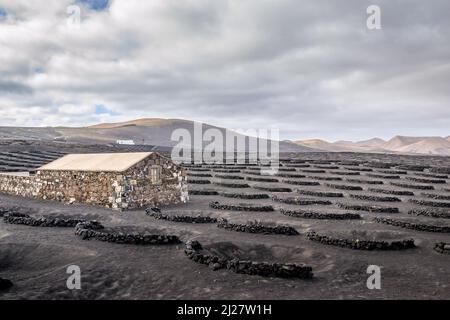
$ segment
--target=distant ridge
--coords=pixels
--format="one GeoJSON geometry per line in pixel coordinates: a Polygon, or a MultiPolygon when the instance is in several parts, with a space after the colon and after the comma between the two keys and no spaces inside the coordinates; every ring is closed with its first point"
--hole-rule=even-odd
{"type": "Polygon", "coordinates": [[[378,138],[373,138],[371,139],[357,142],[355,143],[361,146],[378,147],[379,147],[386,143],[386,141],[382,139],[378,138]]]}
{"type": "Polygon", "coordinates": [[[151,126],[166,125],[171,123],[184,122],[188,123],[191,122],[187,120],[175,119],[152,118],[144,118],[138,119],[122,122],[112,123],[102,123],[89,126],[86,128],[99,129],[108,129],[121,127],[134,126],[151,126]]]}
{"type": "MultiPolygon", "coordinates": [[[[0,140],[31,140],[99,144],[114,144],[119,140],[126,141],[133,140],[136,145],[148,145],[164,147],[174,147],[178,142],[170,140],[174,129],[185,129],[193,135],[195,121],[181,119],[143,118],[133,120],[114,123],[103,123],[82,127],[0,127],[0,140]]],[[[292,141],[288,140],[280,141],[280,152],[369,152],[437,155],[450,156],[450,136],[442,137],[425,137],[403,136],[398,135],[387,141],[377,138],[354,142],[350,141],[342,141],[330,142],[320,139],[313,139],[292,141]]],[[[202,123],[203,131],[212,128],[220,131],[225,135],[225,128],[202,123]]]]}
{"type": "MultiPolygon", "coordinates": [[[[164,147],[173,147],[179,142],[171,140],[172,133],[177,129],[185,129],[194,137],[194,124],[199,122],[181,119],[143,118],[128,121],[113,123],[104,123],[81,127],[0,127],[0,140],[10,140],[14,139],[19,140],[29,140],[52,141],[97,144],[115,144],[118,140],[127,141],[131,140],[138,145],[150,145],[164,147]]],[[[320,150],[296,144],[289,141],[279,141],[280,152],[311,152],[320,150]]],[[[218,130],[223,133],[224,138],[226,129],[203,123],[202,127],[204,131],[212,128],[218,130]]],[[[244,137],[243,135],[234,133],[239,136],[244,137]]],[[[209,144],[205,142],[204,145],[209,144]]]]}
{"type": "Polygon", "coordinates": [[[295,141],[296,144],[312,147],[326,151],[340,151],[363,152],[377,152],[392,153],[415,154],[420,154],[439,155],[450,156],[450,137],[422,137],[400,136],[396,136],[387,141],[379,138],[375,138],[363,141],[354,142],[348,141],[338,141],[333,143],[318,139],[306,140],[301,140],[295,141]]]}

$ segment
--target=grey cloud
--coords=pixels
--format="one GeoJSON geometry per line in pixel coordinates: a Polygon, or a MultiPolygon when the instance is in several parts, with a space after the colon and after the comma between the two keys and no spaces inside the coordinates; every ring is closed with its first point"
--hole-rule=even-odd
{"type": "Polygon", "coordinates": [[[30,86],[22,84],[17,82],[11,81],[6,81],[0,80],[0,93],[24,94],[30,94],[34,91],[33,90],[30,86]]]}
{"type": "MultiPolygon", "coordinates": [[[[375,0],[382,10],[382,30],[370,31],[366,28],[366,9],[373,1],[350,0],[345,2],[328,0],[308,1],[289,0],[271,1],[211,1],[203,0],[184,2],[152,1],[157,7],[141,1],[112,1],[108,11],[91,13],[78,32],[64,30],[63,6],[55,1],[50,3],[52,15],[33,14],[33,8],[25,9],[25,19],[2,38],[10,39],[9,50],[20,49],[20,56],[0,57],[0,61],[10,77],[20,77],[22,87],[16,87],[14,97],[4,101],[0,98],[0,113],[7,103],[25,111],[20,117],[27,118],[26,108],[31,105],[48,106],[54,112],[65,103],[85,105],[102,104],[123,115],[112,119],[128,119],[134,117],[182,117],[227,127],[280,126],[282,138],[296,139],[317,137],[333,140],[363,139],[378,136],[385,138],[395,134],[448,135],[450,117],[450,22],[447,17],[450,5],[446,0],[427,2],[416,0],[375,0]],[[38,75],[27,72],[35,65],[46,71],[38,75]],[[30,28],[22,28],[27,22],[37,26],[30,34],[30,28]],[[17,37],[25,40],[18,44],[17,37]]],[[[44,113],[41,120],[32,115],[36,125],[58,124],[44,113]]],[[[73,122],[100,120],[93,115],[87,114],[73,122]]],[[[26,8],[27,1],[20,4],[26,8]]]]}

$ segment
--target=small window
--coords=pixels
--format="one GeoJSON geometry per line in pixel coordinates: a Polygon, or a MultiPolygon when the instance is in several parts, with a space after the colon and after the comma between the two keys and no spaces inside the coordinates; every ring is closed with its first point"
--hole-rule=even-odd
{"type": "Polygon", "coordinates": [[[161,166],[155,165],[150,167],[150,175],[151,183],[153,184],[157,184],[161,183],[161,166]]]}

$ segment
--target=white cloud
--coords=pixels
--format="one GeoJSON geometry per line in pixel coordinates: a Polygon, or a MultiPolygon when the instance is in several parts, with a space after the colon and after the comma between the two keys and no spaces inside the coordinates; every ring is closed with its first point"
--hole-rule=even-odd
{"type": "Polygon", "coordinates": [[[72,0],[0,0],[0,5],[8,14],[7,19],[0,21],[0,125],[83,125],[102,121],[123,120],[135,117],[172,117],[193,119],[233,128],[262,128],[279,126],[282,138],[297,138],[360,139],[375,136],[388,137],[395,134],[412,134],[447,135],[450,118],[450,23],[446,16],[450,3],[445,0],[437,0],[425,5],[419,0],[410,1],[407,7],[399,1],[378,1],[382,11],[382,31],[366,30],[366,9],[370,1],[350,0],[343,3],[330,0],[308,1],[289,0],[271,1],[267,0],[229,1],[192,0],[185,1],[165,0],[142,1],[132,0],[113,0],[107,10],[94,11],[83,7],[82,25],[79,29],[68,29],[66,9],[72,0]],[[95,105],[103,105],[113,112],[109,114],[95,114],[95,105]]]}

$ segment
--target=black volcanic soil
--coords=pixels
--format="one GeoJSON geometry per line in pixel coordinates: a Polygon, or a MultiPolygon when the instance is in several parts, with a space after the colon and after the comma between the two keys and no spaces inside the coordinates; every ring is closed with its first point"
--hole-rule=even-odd
{"type": "MultiPolygon", "coordinates": [[[[7,224],[0,220],[0,277],[11,280],[15,286],[0,293],[0,299],[275,299],[450,299],[450,256],[432,250],[436,242],[450,242],[450,233],[417,231],[374,222],[375,216],[435,223],[449,225],[449,219],[407,215],[410,209],[434,209],[410,202],[409,199],[427,200],[420,190],[413,190],[414,196],[396,196],[402,201],[389,203],[354,199],[349,194],[380,196],[385,194],[367,191],[374,185],[359,183],[363,191],[341,190],[343,197],[322,197],[320,192],[335,192],[324,180],[307,177],[289,179],[321,182],[318,186],[297,186],[280,183],[245,180],[251,187],[246,189],[228,188],[218,184],[190,185],[192,189],[211,189],[219,191],[218,195],[193,195],[189,203],[161,208],[163,213],[170,210],[170,214],[198,214],[227,219],[242,224],[258,221],[263,223],[293,226],[301,235],[294,236],[255,234],[229,231],[216,227],[215,223],[194,224],[155,219],[145,214],[144,210],[123,212],[83,205],[72,205],[0,195],[0,208],[17,207],[28,209],[32,216],[72,217],[98,220],[106,227],[121,231],[145,230],[178,236],[182,241],[197,240],[210,251],[227,257],[245,260],[306,264],[313,267],[313,280],[270,278],[233,273],[224,269],[214,271],[206,265],[198,264],[188,259],[184,253],[184,244],[136,246],[81,239],[75,235],[73,228],[49,228],[7,224]],[[305,234],[311,230],[344,238],[349,237],[387,241],[413,237],[417,248],[400,251],[365,251],[325,245],[305,239],[305,234]],[[295,189],[316,191],[317,196],[302,195],[301,198],[332,201],[332,205],[297,205],[275,202],[271,199],[245,199],[222,197],[220,193],[263,193],[285,197],[299,196],[295,189]],[[361,214],[362,220],[325,220],[300,218],[282,215],[279,208],[313,210],[319,212],[348,212],[361,214]],[[259,205],[271,205],[276,209],[272,212],[252,212],[211,209],[209,205],[211,201],[229,204],[249,203],[259,205]],[[338,203],[373,206],[397,207],[400,212],[391,214],[340,209],[338,203]],[[66,288],[67,266],[74,264],[81,268],[82,289],[72,291],[66,288]],[[381,290],[370,290],[366,288],[367,267],[374,264],[382,267],[381,290]],[[292,188],[293,192],[284,193],[257,190],[252,187],[262,184],[266,186],[292,188]]],[[[297,159],[313,163],[324,160],[344,172],[349,163],[361,163],[361,180],[367,179],[365,170],[375,158],[382,162],[414,165],[449,166],[450,159],[442,157],[412,157],[389,155],[340,154],[324,153],[295,155],[297,159]]],[[[450,195],[448,182],[435,187],[435,194],[450,195]]],[[[403,189],[392,185],[389,179],[376,178],[384,182],[378,189],[397,190],[403,189]]],[[[313,173],[318,178],[333,175],[333,169],[324,168],[325,173],[313,173]]],[[[224,181],[214,177],[216,169],[208,168],[213,177],[204,178],[213,181],[224,181]]],[[[416,171],[406,170],[409,177],[416,177],[416,171]]],[[[238,183],[243,180],[226,179],[226,183],[238,183]]],[[[249,176],[242,171],[231,175],[249,176]]],[[[335,184],[352,185],[344,180],[335,184]]],[[[293,156],[286,154],[285,164],[293,156]]],[[[399,181],[408,182],[402,175],[399,181]]],[[[374,171],[383,170],[370,166],[374,171]]]]}

